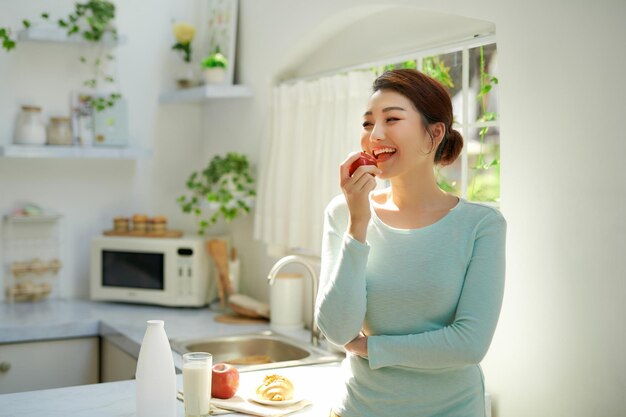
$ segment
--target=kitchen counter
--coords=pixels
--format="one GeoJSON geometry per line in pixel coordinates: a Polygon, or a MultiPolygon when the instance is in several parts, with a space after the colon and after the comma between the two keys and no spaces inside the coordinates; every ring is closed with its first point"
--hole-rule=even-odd
{"type": "MultiPolygon", "coordinates": [[[[204,336],[214,337],[255,332],[267,329],[268,325],[232,325],[214,322],[214,317],[220,313],[206,309],[175,308],[70,300],[47,300],[42,302],[32,303],[0,304],[0,343],[35,341],[93,336],[107,337],[120,347],[137,357],[147,320],[158,319],[165,321],[165,329],[169,338],[196,338],[204,336]]],[[[0,395],[0,417],[48,416],[117,417],[135,415],[134,380],[64,388],[0,395]]],[[[295,414],[301,416],[327,416],[337,384],[341,382],[340,363],[332,364],[287,368],[282,368],[276,372],[291,378],[305,397],[313,401],[313,405],[295,414]]],[[[241,373],[241,387],[255,384],[271,370],[241,373]]],[[[309,331],[302,330],[286,334],[300,340],[308,340],[309,331]]],[[[174,352],[174,363],[179,369],[182,364],[181,356],[174,352]]],[[[184,417],[182,402],[178,401],[177,417],[184,417]]],[[[182,388],[182,375],[177,375],[178,387],[182,388]]]]}

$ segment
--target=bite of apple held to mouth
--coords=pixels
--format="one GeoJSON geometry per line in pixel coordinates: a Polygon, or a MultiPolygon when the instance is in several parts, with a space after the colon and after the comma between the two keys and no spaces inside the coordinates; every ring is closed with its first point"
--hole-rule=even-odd
{"type": "Polygon", "coordinates": [[[358,159],[357,159],[353,162],[352,163],[349,168],[349,176],[352,176],[357,168],[362,165],[370,165],[377,166],[377,160],[371,155],[365,152],[361,152],[358,159]]]}

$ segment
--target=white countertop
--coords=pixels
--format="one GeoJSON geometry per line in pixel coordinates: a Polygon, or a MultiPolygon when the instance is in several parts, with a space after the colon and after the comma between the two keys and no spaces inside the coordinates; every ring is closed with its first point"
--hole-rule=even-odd
{"type": "Polygon", "coordinates": [[[204,308],[173,308],[130,304],[95,302],[80,300],[45,300],[40,302],[30,303],[0,303],[0,343],[6,343],[98,335],[102,322],[120,332],[140,344],[145,330],[147,320],[156,319],[164,320],[166,332],[169,338],[199,337],[205,335],[218,336],[266,329],[268,325],[228,325],[215,322],[214,317],[220,313],[204,308]]]}
{"type": "MultiPolygon", "coordinates": [[[[169,338],[197,338],[205,336],[217,337],[226,335],[256,332],[267,329],[268,325],[231,325],[214,322],[214,317],[219,313],[205,309],[175,308],[70,300],[48,300],[32,303],[0,304],[0,343],[6,343],[92,336],[117,337],[123,348],[131,353],[138,352],[148,319],[164,319],[166,332],[169,338]]],[[[134,380],[109,383],[0,395],[0,417],[36,417],[44,416],[118,417],[135,415],[135,399],[134,380]]],[[[340,363],[333,364],[285,368],[280,368],[280,373],[292,379],[297,386],[301,387],[304,396],[313,401],[313,405],[293,415],[307,417],[328,415],[332,398],[341,379],[340,363]]],[[[241,373],[241,386],[251,385],[268,373],[268,370],[241,373]]],[[[302,340],[308,340],[309,331],[301,330],[287,335],[302,340]]],[[[185,417],[182,403],[178,401],[177,417],[185,417]]],[[[181,356],[174,352],[175,365],[180,368],[181,356]]],[[[182,376],[178,375],[178,386],[182,388],[182,376]]]]}

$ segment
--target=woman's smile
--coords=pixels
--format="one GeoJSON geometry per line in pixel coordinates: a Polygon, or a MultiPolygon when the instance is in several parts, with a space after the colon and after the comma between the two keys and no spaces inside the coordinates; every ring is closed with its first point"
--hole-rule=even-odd
{"type": "Polygon", "coordinates": [[[379,163],[384,162],[390,159],[395,155],[397,151],[395,148],[389,147],[376,147],[372,149],[372,153],[375,158],[376,158],[378,164],[379,163]]]}

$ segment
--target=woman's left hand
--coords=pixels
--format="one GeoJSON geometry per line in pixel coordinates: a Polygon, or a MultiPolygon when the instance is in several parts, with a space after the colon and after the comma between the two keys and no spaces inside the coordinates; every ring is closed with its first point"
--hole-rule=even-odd
{"type": "Polygon", "coordinates": [[[367,337],[361,331],[358,336],[344,346],[347,351],[364,358],[368,358],[367,343],[367,337]]]}

